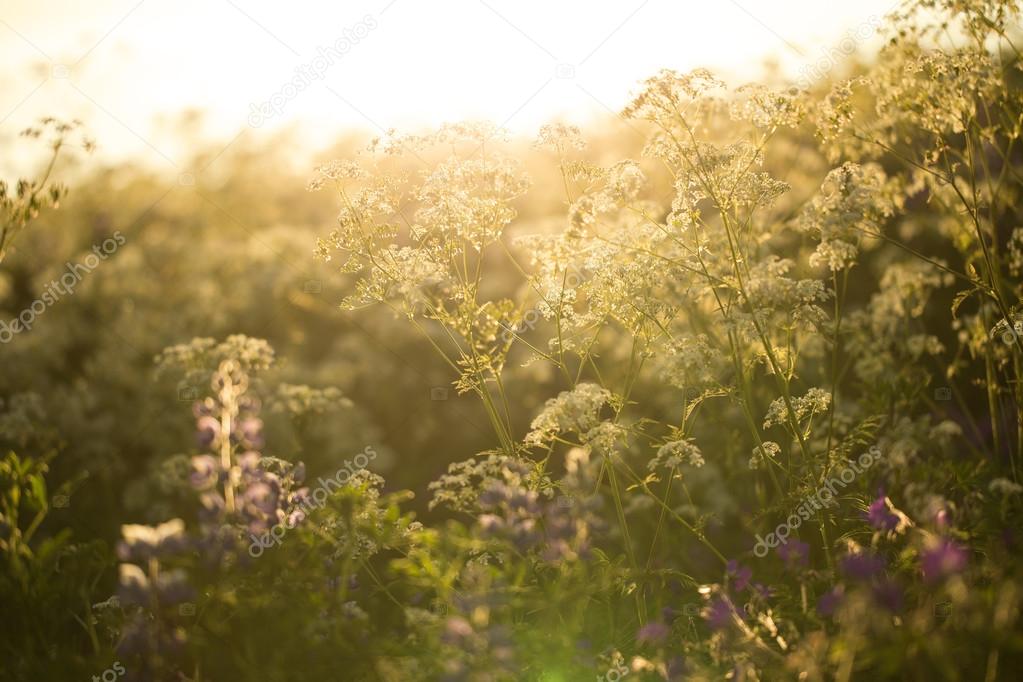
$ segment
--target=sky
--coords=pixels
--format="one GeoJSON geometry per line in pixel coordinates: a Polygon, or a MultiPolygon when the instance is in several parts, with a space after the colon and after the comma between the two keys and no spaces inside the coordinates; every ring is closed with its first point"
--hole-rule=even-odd
{"type": "Polygon", "coordinates": [[[578,0],[343,0],[282,2],[263,0],[1,0],[0,13],[0,143],[9,146],[14,135],[43,115],[82,119],[105,157],[134,159],[173,169],[184,159],[180,125],[188,111],[203,140],[213,143],[292,129],[304,144],[327,146],[340,131],[355,127],[376,133],[391,128],[411,130],[456,120],[489,119],[517,134],[531,135],[544,122],[556,119],[582,123],[620,111],[641,80],[662,68],[710,68],[734,86],[761,76],[769,62],[796,80],[810,68],[824,73],[840,50],[869,49],[877,43],[871,27],[892,7],[893,0],[829,3],[818,0],[626,0],[598,2],[578,0]]]}

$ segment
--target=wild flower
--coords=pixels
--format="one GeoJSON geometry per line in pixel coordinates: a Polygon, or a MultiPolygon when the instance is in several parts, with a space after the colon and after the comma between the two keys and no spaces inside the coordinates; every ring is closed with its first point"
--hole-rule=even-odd
{"type": "Polygon", "coordinates": [[[829,393],[823,389],[817,388],[810,388],[806,394],[793,400],[791,411],[782,397],[773,400],[762,424],[765,429],[775,425],[788,424],[790,419],[797,423],[801,423],[808,419],[812,419],[815,415],[826,413],[830,405],[831,397],[829,393]]]}
{"type": "Polygon", "coordinates": [[[659,644],[665,640],[670,634],[671,630],[667,625],[659,621],[651,621],[645,625],[637,632],[636,637],[637,642],[641,644],[659,644]]]}
{"type": "Polygon", "coordinates": [[[752,575],[752,571],[749,567],[741,565],[735,560],[730,560],[726,566],[726,573],[731,579],[733,589],[737,592],[742,592],[748,587],[752,575]]]}
{"type": "Polygon", "coordinates": [[[780,446],[776,443],[772,441],[766,441],[754,447],[749,462],[750,469],[758,469],[764,467],[771,461],[775,460],[781,452],[780,446]]]}
{"type": "Polygon", "coordinates": [[[819,599],[816,608],[818,614],[824,617],[829,617],[834,614],[836,610],[841,603],[844,592],[843,586],[836,586],[823,594],[819,599]]]}
{"type": "Polygon", "coordinates": [[[735,621],[738,617],[735,607],[727,597],[723,596],[719,596],[712,599],[706,608],[704,609],[703,616],[711,630],[720,631],[728,629],[735,621]]]}
{"type": "Polygon", "coordinates": [[[880,530],[892,531],[899,525],[900,518],[889,510],[890,501],[882,494],[869,505],[866,516],[871,525],[880,530]]]}
{"type": "Polygon", "coordinates": [[[95,147],[95,142],[85,135],[78,139],[76,131],[82,127],[81,121],[75,120],[68,122],[45,116],[37,125],[24,129],[20,134],[24,137],[36,139],[46,136],[50,152],[50,158],[39,178],[20,178],[12,189],[6,180],[0,180],[0,264],[4,260],[15,239],[45,208],[58,208],[62,199],[67,193],[67,187],[53,179],[53,172],[59,157],[67,153],[67,147],[78,146],[90,153],[95,147]]]}
{"type": "Polygon", "coordinates": [[[842,558],[841,563],[843,573],[853,580],[866,581],[871,579],[880,574],[885,569],[885,563],[883,559],[869,551],[861,551],[848,554],[842,558]]]}
{"type": "Polygon", "coordinates": [[[809,551],[810,547],[808,544],[797,539],[791,539],[779,546],[777,551],[780,558],[790,567],[796,567],[805,568],[809,562],[809,551]]]}
{"type": "MultiPolygon", "coordinates": [[[[207,216],[163,201],[123,260],[80,300],[101,324],[81,325],[81,305],[54,311],[55,324],[0,365],[0,448],[57,455],[0,458],[0,590],[14,678],[53,679],[51,646],[73,631],[70,661],[117,652],[140,679],[331,679],[342,668],[347,679],[582,679],[589,675],[668,679],[874,679],[912,668],[921,678],[996,679],[1011,674],[1022,593],[1017,579],[1022,385],[1019,115],[1019,8],[1005,0],[911,0],[893,14],[880,58],[847,66],[850,78],[788,91],[782,83],[731,88],[707,71],[661,71],[641,84],[623,113],[644,141],[555,122],[540,129],[533,149],[489,123],[456,123],[411,135],[393,133],[315,168],[309,187],[336,204],[316,248],[316,282],[328,279],[350,317],[335,320],[325,297],[291,290],[297,279],[279,269],[301,248],[304,224],[324,208],[315,197],[300,211],[278,199],[295,180],[235,197],[244,181],[202,192],[208,204],[227,197],[239,223],[289,217],[267,236],[288,251],[254,256],[234,231],[175,243],[172,236],[207,216]],[[161,305],[190,330],[253,319],[274,329],[282,347],[243,335],[173,344],[157,356],[157,388],[168,374],[180,385],[141,398],[127,346],[160,349],[173,331],[146,309],[161,305]],[[377,471],[312,482],[341,445],[368,433],[390,443],[377,471]],[[63,533],[92,510],[128,509],[112,571],[108,548],[63,533]],[[181,399],[193,404],[195,443],[167,458],[162,438],[190,426],[166,408],[181,399]],[[470,400],[416,403],[420,379],[451,386],[470,400]],[[151,272],[178,276],[180,291],[153,286],[151,272]],[[300,385],[302,374],[337,381],[345,390],[300,385]],[[96,590],[115,584],[120,598],[90,605],[96,590]],[[948,599],[963,618],[944,619],[938,600],[948,599]],[[138,443],[110,425],[138,423],[138,443]],[[218,291],[246,277],[266,285],[218,291]],[[436,365],[414,356],[421,348],[436,353],[436,365]],[[266,551],[287,527],[288,542],[266,551]],[[97,489],[124,493],[97,501],[97,489]]],[[[18,267],[0,279],[0,304],[41,286],[34,272],[18,267]]]]}
{"type": "Polygon", "coordinates": [[[603,407],[611,402],[613,397],[609,391],[595,384],[587,383],[579,383],[572,391],[563,391],[555,398],[549,399],[545,404],[543,410],[532,420],[531,429],[525,440],[527,444],[540,446],[550,442],[559,435],[573,433],[583,437],[599,426],[599,413],[603,407]]]}
{"type": "Polygon", "coordinates": [[[953,540],[940,538],[928,542],[920,557],[920,566],[924,579],[929,582],[934,582],[947,577],[958,574],[965,570],[968,562],[968,550],[953,540]]]}
{"type": "Polygon", "coordinates": [[[661,468],[669,470],[673,470],[683,465],[694,467],[702,467],[705,463],[703,455],[699,448],[690,439],[670,441],[659,447],[656,456],[648,462],[648,469],[653,470],[661,468]]]}
{"type": "Polygon", "coordinates": [[[887,177],[877,164],[859,165],[852,162],[828,172],[819,192],[804,209],[798,223],[800,228],[817,236],[820,242],[809,261],[812,266],[826,265],[832,271],[842,270],[854,264],[864,237],[879,232],[882,222],[894,213],[894,202],[886,196],[890,190],[886,189],[887,177]]]}

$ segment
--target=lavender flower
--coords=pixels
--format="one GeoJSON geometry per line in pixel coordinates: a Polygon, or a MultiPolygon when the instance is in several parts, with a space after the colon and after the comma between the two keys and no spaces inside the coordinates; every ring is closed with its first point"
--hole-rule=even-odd
{"type": "Polygon", "coordinates": [[[729,560],[726,565],[726,573],[734,579],[733,586],[736,591],[742,591],[748,586],[752,575],[752,570],[748,567],[740,565],[736,560],[729,560]]]}
{"type": "Polygon", "coordinates": [[[830,617],[842,602],[844,595],[844,588],[838,585],[822,595],[818,601],[816,608],[818,614],[824,617],[830,617]]]}
{"type": "Polygon", "coordinates": [[[942,539],[935,543],[921,554],[920,562],[924,579],[929,582],[934,582],[943,578],[960,573],[965,569],[968,558],[968,551],[956,542],[948,539],[942,539]]]}
{"type": "Polygon", "coordinates": [[[889,510],[888,504],[886,496],[883,493],[869,505],[866,518],[873,527],[881,530],[890,531],[895,529],[899,523],[899,517],[889,510]]]}
{"type": "Polygon", "coordinates": [[[735,615],[735,610],[733,604],[725,597],[720,596],[713,598],[703,612],[703,616],[709,627],[713,630],[719,631],[728,628],[733,622],[735,615]]]}
{"type": "Polygon", "coordinates": [[[221,427],[219,421],[211,415],[201,415],[197,421],[197,429],[196,438],[199,449],[208,449],[212,448],[220,434],[221,427]]]}
{"type": "Polygon", "coordinates": [[[223,478],[223,473],[218,461],[213,457],[209,455],[200,455],[192,458],[191,462],[192,468],[192,472],[190,475],[190,482],[193,487],[198,490],[207,490],[221,483],[223,478]]]}
{"type": "Polygon", "coordinates": [[[866,581],[871,579],[884,570],[885,566],[883,559],[869,552],[866,551],[847,555],[841,561],[841,567],[843,572],[849,577],[856,580],[866,581]]]}
{"type": "Polygon", "coordinates": [[[778,554],[790,568],[797,567],[805,567],[808,565],[809,549],[809,545],[797,539],[792,538],[777,549],[778,554]]]}

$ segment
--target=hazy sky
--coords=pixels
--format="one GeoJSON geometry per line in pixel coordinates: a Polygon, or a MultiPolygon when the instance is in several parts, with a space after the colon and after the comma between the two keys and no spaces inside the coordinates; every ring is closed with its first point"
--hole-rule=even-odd
{"type": "Polygon", "coordinates": [[[43,114],[82,119],[108,156],[135,155],[172,169],[181,161],[171,128],[182,110],[204,109],[203,134],[210,139],[266,134],[282,126],[297,126],[306,140],[327,142],[338,128],[355,126],[374,130],[472,118],[490,118],[515,132],[530,133],[541,123],[559,116],[577,122],[620,109],[639,80],[664,67],[683,70],[706,65],[736,84],[761,75],[765,59],[772,58],[794,76],[850,33],[862,30],[891,7],[894,0],[867,0],[833,3],[816,0],[622,0],[615,2],[508,0],[376,0],[372,1],[166,0],[2,0],[0,14],[0,141],[7,145],[11,136],[43,114]]]}

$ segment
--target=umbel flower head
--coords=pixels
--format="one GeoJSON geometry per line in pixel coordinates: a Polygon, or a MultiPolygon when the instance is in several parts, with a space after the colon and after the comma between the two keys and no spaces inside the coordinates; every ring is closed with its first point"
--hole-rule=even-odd
{"type": "Polygon", "coordinates": [[[543,409],[531,423],[531,431],[526,437],[526,444],[537,446],[549,444],[559,434],[573,433],[583,436],[599,425],[599,411],[612,400],[611,392],[593,383],[580,383],[573,390],[561,392],[557,397],[547,400],[543,409]]]}
{"type": "Polygon", "coordinates": [[[659,469],[674,470],[684,465],[696,468],[701,467],[705,464],[703,454],[691,439],[684,439],[670,441],[659,447],[655,457],[649,461],[647,466],[651,470],[659,469]]]}

